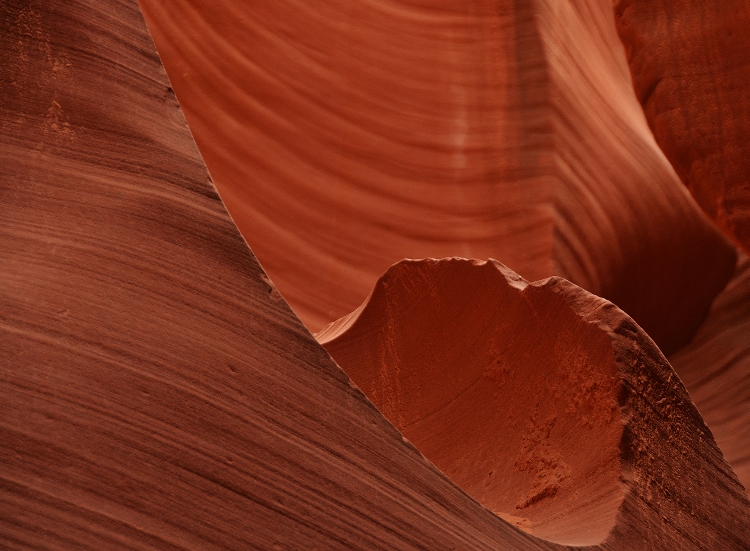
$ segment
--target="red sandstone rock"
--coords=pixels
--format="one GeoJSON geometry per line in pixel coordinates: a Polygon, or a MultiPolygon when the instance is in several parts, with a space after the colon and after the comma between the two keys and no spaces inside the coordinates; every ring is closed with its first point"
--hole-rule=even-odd
{"type": "Polygon", "coordinates": [[[713,0],[701,2],[689,2],[682,0],[616,0],[618,30],[626,49],[636,91],[657,141],[702,208],[719,226],[749,253],[750,249],[750,79],[750,4],[741,0],[713,0]]]}
{"type": "Polygon", "coordinates": [[[445,260],[401,261],[386,272],[361,308],[324,329],[317,338],[372,401],[427,458],[486,507],[533,534],[565,545],[600,545],[615,549],[742,549],[750,546],[750,502],[675,373],[649,337],[617,307],[557,277],[530,284],[496,261],[445,260]]]}
{"type": "MultiPolygon", "coordinates": [[[[681,387],[651,341],[618,310],[560,280],[529,286],[520,294],[542,293],[550,317],[543,323],[528,321],[517,337],[531,344],[518,352],[576,364],[559,379],[535,388],[533,379],[520,386],[535,395],[516,410],[525,422],[491,438],[520,443],[507,488],[493,479],[481,499],[520,508],[503,521],[471,499],[411,447],[346,377],[301,325],[250,253],[215,193],[133,0],[8,0],[0,6],[0,191],[0,540],[2,548],[140,549],[561,549],[512,525],[548,538],[581,543],[608,537],[603,549],[745,548],[748,542],[747,499],[681,387]],[[549,350],[551,332],[561,327],[570,331],[555,349],[549,350]],[[592,329],[582,318],[611,324],[592,329]],[[580,482],[579,495],[569,493],[570,481],[580,482]],[[561,387],[569,401],[560,415],[561,387]],[[525,482],[518,499],[506,499],[525,482]],[[580,352],[583,364],[565,350],[580,352]]],[[[726,320],[713,326],[717,312],[729,312],[735,285],[723,296],[704,327],[719,327],[719,338],[741,344],[726,320]]],[[[539,3],[534,13],[541,28],[558,18],[575,30],[575,12],[539,3]]],[[[718,241],[688,214],[682,236],[697,249],[718,241]]],[[[721,278],[716,274],[687,307],[694,315],[721,278]]],[[[498,385],[504,368],[491,363],[480,375],[498,385]]],[[[629,236],[627,259],[638,258],[640,240],[629,236]]],[[[470,427],[475,435],[497,419],[489,416],[470,427]]],[[[478,479],[467,476],[465,489],[476,495],[478,479]]],[[[472,414],[492,406],[492,400],[472,405],[472,414]]],[[[473,354],[493,343],[478,338],[473,354]]],[[[472,472],[476,460],[456,468],[472,472]]],[[[463,329],[482,320],[470,315],[463,329]]],[[[540,33],[547,45],[558,35],[540,33]]],[[[464,449],[452,442],[446,454],[464,449]]]]}
{"type": "Polygon", "coordinates": [[[451,0],[447,1],[371,2],[278,0],[271,2],[140,0],[150,28],[202,154],[231,215],[277,287],[312,331],[356,308],[386,268],[401,258],[456,256],[496,257],[531,280],[558,274],[618,304],[639,322],[666,352],[688,342],[715,296],[730,277],[735,255],[697,209],[653,139],[633,90],[610,0],[501,2],[451,0]]]}
{"type": "Polygon", "coordinates": [[[551,549],[484,510],[418,454],[349,381],[274,291],[224,209],[209,179],[161,66],[135,1],[103,0],[5,1],[0,7],[0,99],[0,547],[4,549],[238,549],[551,549]]]}
{"type": "Polygon", "coordinates": [[[726,458],[746,488],[750,488],[750,378],[750,260],[743,254],[738,263],[735,274],[727,287],[717,298],[708,317],[690,344],[668,358],[680,376],[699,410],[711,429],[726,458]]]}

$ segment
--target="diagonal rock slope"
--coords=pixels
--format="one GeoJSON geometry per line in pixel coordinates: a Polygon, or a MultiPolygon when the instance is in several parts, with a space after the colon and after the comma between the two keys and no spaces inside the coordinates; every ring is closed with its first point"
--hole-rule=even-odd
{"type": "Polygon", "coordinates": [[[402,258],[457,256],[498,258],[531,280],[559,274],[623,308],[669,353],[687,342],[732,272],[735,254],[694,204],[654,140],[633,90],[624,51],[617,34],[611,0],[555,0],[501,1],[427,0],[351,2],[347,0],[240,2],[236,0],[141,0],[145,15],[196,140],[230,213],[278,288],[312,331],[356,308],[388,266],[402,258]]]}
{"type": "Polygon", "coordinates": [[[342,368],[392,422],[432,462],[486,507],[535,535],[566,545],[598,545],[614,549],[743,549],[750,545],[750,502],[674,371],[650,338],[616,306],[556,277],[530,284],[496,261],[445,260],[400,261],[381,277],[367,301],[352,314],[330,325],[316,336],[342,368]]]}
{"type": "MultiPolygon", "coordinates": [[[[561,549],[517,527],[542,533],[531,512],[566,494],[565,484],[576,472],[557,469],[554,439],[565,422],[529,415],[524,451],[514,458],[531,483],[516,504],[525,515],[506,515],[508,523],[479,505],[420,455],[350,382],[289,309],[240,237],[213,188],[133,0],[9,0],[0,6],[0,177],[0,544],[4,548],[127,549],[561,549]]],[[[587,417],[578,435],[600,426],[607,437],[588,461],[602,466],[592,474],[600,486],[579,503],[599,527],[583,532],[580,512],[572,529],[542,534],[570,542],[593,541],[615,522],[602,549],[741,548],[747,546],[746,500],[701,422],[650,341],[625,322],[614,339],[641,346],[616,358],[620,363],[656,357],[634,382],[615,370],[589,387],[566,382],[584,401],[572,403],[612,414],[587,417]],[[632,405],[635,413],[643,411],[641,398],[656,408],[647,428],[635,414],[623,428],[613,422],[612,398],[632,405]],[[682,427],[667,447],[632,438],[660,431],[662,413],[682,427]],[[680,477],[664,478],[663,474],[693,458],[680,477]],[[616,393],[610,381],[626,380],[616,393]]],[[[583,347],[585,354],[607,353],[595,337],[583,347]]],[[[559,281],[552,286],[564,293],[573,288],[559,281]]],[[[583,450],[597,445],[582,439],[583,450]]]]}
{"type": "Polygon", "coordinates": [[[463,493],[416,452],[349,381],[278,296],[231,221],[210,182],[149,37],[135,0],[8,0],[0,5],[0,99],[0,522],[0,546],[4,549],[539,549],[552,548],[500,520],[463,493]]]}

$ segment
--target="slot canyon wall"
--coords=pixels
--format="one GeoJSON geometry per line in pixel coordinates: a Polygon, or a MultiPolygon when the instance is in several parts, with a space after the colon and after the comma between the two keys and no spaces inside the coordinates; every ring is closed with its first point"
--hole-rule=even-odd
{"type": "Polygon", "coordinates": [[[746,3],[736,0],[711,0],[698,3],[667,0],[648,1],[634,0],[618,0],[615,4],[618,30],[626,49],[635,89],[655,138],[703,210],[746,251],[750,252],[750,98],[747,90],[750,79],[750,37],[746,31],[750,22],[750,9],[746,3]]]}
{"type": "Polygon", "coordinates": [[[701,114],[677,89],[691,85],[696,66],[662,53],[692,36],[711,41],[728,16],[724,11],[682,36],[672,5],[617,2],[392,0],[252,3],[194,0],[5,0],[0,6],[0,461],[0,546],[11,549],[507,549],[747,549],[750,545],[750,437],[744,429],[750,419],[750,262],[729,239],[743,244],[740,155],[748,131],[738,84],[747,65],[734,41],[723,39],[708,51],[718,107],[701,114]],[[723,145],[673,130],[698,116],[723,145]],[[644,95],[644,81],[674,68],[679,76],[644,95]],[[707,208],[701,194],[728,203],[723,218],[707,208]],[[666,46],[651,50],[644,36],[666,46]],[[676,100],[685,114],[671,118],[676,100]],[[738,170],[714,171],[724,161],[738,170]]]}
{"type": "Polygon", "coordinates": [[[652,136],[634,91],[609,0],[560,2],[528,1],[352,2],[333,0],[312,4],[299,0],[259,3],[142,0],[145,16],[197,143],[230,213],[275,284],[305,324],[315,331],[360,305],[380,275],[401,258],[461,256],[498,259],[531,281],[558,274],[623,307],[668,353],[687,343],[734,268],[734,251],[695,206],[652,136]]]}

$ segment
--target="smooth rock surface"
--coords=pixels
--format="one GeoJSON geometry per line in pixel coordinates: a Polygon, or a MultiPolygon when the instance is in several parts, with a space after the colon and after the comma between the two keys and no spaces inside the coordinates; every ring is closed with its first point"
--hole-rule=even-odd
{"type": "Polygon", "coordinates": [[[316,337],[372,401],[425,456],[485,506],[533,534],[565,545],[598,545],[614,549],[742,549],[750,546],[750,501],[674,371],[653,342],[626,314],[610,303],[556,277],[529,284],[499,262],[456,259],[403,261],[390,268],[379,280],[367,300],[358,310],[325,328],[316,337]]]}
{"type": "Polygon", "coordinates": [[[742,0],[709,0],[698,2],[679,0],[616,0],[618,30],[626,49],[636,91],[656,140],[705,212],[746,251],[750,253],[750,95],[747,90],[750,85],[750,4],[742,0]]]}
{"type": "Polygon", "coordinates": [[[197,550],[296,549],[551,549],[482,508],[421,457],[350,382],[279,297],[231,221],[210,182],[134,0],[9,1],[0,4],[0,114],[0,547],[4,549],[193,549],[197,550]]]}
{"type": "Polygon", "coordinates": [[[231,215],[283,296],[312,331],[356,308],[388,266],[402,258],[457,256],[498,258],[530,280],[559,274],[624,308],[667,353],[687,343],[734,268],[734,252],[698,210],[654,140],[634,92],[610,0],[563,0],[495,1],[431,0],[351,2],[347,0],[244,2],[233,0],[140,0],[149,26],[202,154],[231,215]]]}
{"type": "MultiPolygon", "coordinates": [[[[533,355],[558,362],[560,381],[529,379],[518,386],[537,398],[516,404],[526,420],[506,432],[520,452],[509,455],[523,478],[487,485],[481,499],[506,519],[502,519],[464,493],[478,494],[471,461],[463,491],[420,454],[369,402],[305,329],[258,264],[223,207],[199,155],[134,0],[8,0],[0,4],[0,350],[0,547],[11,549],[562,549],[542,538],[578,544],[602,541],[601,549],[747,549],[747,499],[680,384],[652,342],[617,309],[559,279],[530,285],[511,275],[513,290],[542,294],[545,319],[525,319],[518,341],[505,341],[515,361],[533,355]],[[568,492],[572,480],[587,492],[568,492]],[[570,331],[553,342],[556,327],[570,331]]],[[[692,294],[685,308],[696,318],[720,280],[727,249],[692,213],[674,236],[685,262],[716,244],[717,263],[681,274],[692,294]]],[[[576,17],[592,14],[541,1],[526,15],[542,28],[558,19],[577,32],[576,17]]],[[[649,250],[626,226],[618,250],[631,260],[649,250]]],[[[718,312],[734,312],[735,282],[720,298],[703,328],[710,327],[718,312]]],[[[733,347],[741,343],[731,320],[719,321],[717,334],[733,347]]],[[[635,267],[630,288],[658,290],[661,278],[638,279],[635,267]]],[[[494,362],[481,375],[498,386],[506,372],[494,362]]],[[[653,201],[632,209],[665,217],[653,201]]],[[[581,155],[572,141],[559,159],[581,155]]],[[[663,338],[689,335],[687,322],[663,338]]],[[[562,35],[541,33],[547,48],[562,35]]],[[[478,339],[471,351],[480,353],[491,340],[478,339]]],[[[578,230],[593,234],[601,229],[582,222],[578,230]]],[[[667,242],[650,229],[648,244],[667,242]]],[[[473,413],[494,403],[470,403],[473,413]]]]}

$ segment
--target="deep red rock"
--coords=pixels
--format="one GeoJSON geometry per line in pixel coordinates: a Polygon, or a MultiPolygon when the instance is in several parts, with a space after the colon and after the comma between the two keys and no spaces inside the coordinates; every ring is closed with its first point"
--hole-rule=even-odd
{"type": "Polygon", "coordinates": [[[618,30],[626,49],[635,89],[655,138],[695,198],[707,214],[746,251],[750,253],[750,95],[747,90],[750,83],[750,33],[750,4],[741,0],[710,0],[702,2],[688,2],[684,0],[616,0],[618,30]]]}
{"type": "Polygon", "coordinates": [[[372,401],[424,455],[483,505],[533,534],[566,545],[601,545],[609,549],[741,549],[750,545],[750,502],[671,366],[643,330],[614,305],[556,277],[530,284],[497,261],[444,260],[400,261],[380,278],[366,302],[357,310],[326,328],[316,337],[372,401]]]}
{"type": "Polygon", "coordinates": [[[727,460],[746,488],[750,488],[750,433],[747,429],[750,424],[750,260],[743,254],[739,260],[735,274],[727,287],[717,298],[707,318],[690,344],[668,358],[683,381],[698,409],[710,427],[727,460]]]}
{"type": "MultiPolygon", "coordinates": [[[[445,469],[469,491],[504,516],[506,523],[455,486],[393,428],[311,337],[255,260],[223,206],[208,176],[134,0],[8,0],[0,5],[0,343],[0,548],[94,549],[562,549],[542,538],[581,543],[605,540],[602,549],[746,549],[748,500],[688,397],[652,341],[619,310],[559,279],[528,285],[515,275],[507,297],[533,296],[544,318],[523,320],[517,339],[507,343],[516,368],[533,355],[565,367],[538,387],[538,365],[518,387],[536,398],[523,402],[504,391],[524,423],[490,435],[496,462],[511,458],[521,476],[480,486],[473,460],[445,469]],[[518,454],[497,446],[504,437],[518,454]],[[587,492],[570,493],[571,480],[587,492]]],[[[352,74],[368,85],[395,82],[392,94],[358,88],[355,106],[389,97],[410,98],[437,124],[418,127],[421,139],[391,148],[424,151],[429,162],[403,157],[416,175],[437,175],[443,190],[475,192],[457,213],[443,215],[437,200],[434,226],[462,220],[449,247],[500,229],[506,237],[532,235],[527,242],[497,241],[532,267],[584,273],[593,287],[634,307],[668,347],[687,339],[722,279],[731,251],[670,183],[674,177],[654,146],[627,90],[624,63],[609,63],[612,28],[604,4],[538,2],[499,12],[494,4],[396,10],[388,3],[385,19],[368,3],[372,22],[438,34],[332,31],[362,46],[375,37],[407,37],[429,76],[442,62],[451,92],[403,94],[374,49],[370,69],[354,62],[352,74]],[[482,91],[481,77],[485,44],[468,32],[484,24],[494,63],[509,61],[507,91],[494,80],[486,89],[508,93],[494,112],[496,96],[466,95],[466,144],[458,145],[461,93],[482,91]],[[514,153],[500,175],[523,176],[504,192],[526,216],[481,200],[495,192],[491,153],[502,136],[502,150],[514,153]],[[465,173],[445,178],[464,154],[465,173]],[[578,43],[604,56],[579,57],[578,43]],[[440,98],[444,113],[421,99],[440,98]],[[457,40],[445,50],[445,30],[457,40]],[[475,225],[477,211],[491,220],[475,225]],[[532,226],[503,226],[510,219],[532,226]],[[438,129],[425,143],[425,128],[438,129]],[[447,65],[441,54],[458,54],[447,65]]],[[[743,272],[735,281],[721,296],[691,347],[678,354],[687,380],[717,348],[741,350],[743,272]]],[[[731,382],[742,397],[743,358],[730,357],[709,379],[692,381],[733,460],[742,462],[736,416],[729,424],[714,405],[731,382]]],[[[275,3],[257,11],[300,7],[312,32],[335,21],[331,6],[275,3]]],[[[295,58],[301,34],[269,36],[270,20],[252,23],[267,44],[283,46],[267,55],[295,58]]],[[[299,128],[269,123],[280,112],[260,110],[280,141],[293,129],[295,152],[304,150],[299,128]]],[[[279,106],[303,88],[265,87],[267,107],[279,106]]],[[[498,387],[506,369],[491,362],[480,374],[498,387]]],[[[470,353],[481,355],[494,341],[475,332],[470,353]]],[[[469,426],[472,438],[497,420],[497,411],[469,426]]],[[[361,153],[361,133],[341,133],[341,141],[361,153]]],[[[226,167],[257,166],[227,149],[226,167]]],[[[493,399],[468,405],[474,418],[494,405],[493,399]]],[[[380,404],[401,425],[399,400],[380,404]]],[[[415,61],[402,82],[424,82],[415,61]]],[[[450,419],[430,436],[443,439],[457,424],[450,419]]],[[[248,40],[246,34],[208,35],[211,40],[248,40]]],[[[296,209],[316,208],[314,198],[299,196],[296,209]]],[[[176,15],[188,18],[207,4],[192,4],[176,15]]],[[[320,151],[345,150],[336,135],[320,151]]],[[[446,440],[445,456],[467,449],[446,440]]],[[[396,180],[378,155],[372,165],[396,180]]],[[[259,157],[275,151],[259,137],[259,157]]],[[[455,381],[443,371],[443,397],[455,381]]],[[[290,174],[307,165],[288,157],[290,174]]],[[[414,354],[434,335],[412,341],[414,354]]],[[[472,313],[460,331],[483,321],[472,313]]],[[[403,47],[385,43],[384,51],[400,53],[403,47]]],[[[391,314],[414,303],[400,299],[391,314]]],[[[337,233],[340,246],[357,241],[337,233]]],[[[744,403],[729,394],[735,413],[744,403]]],[[[292,11],[287,22],[305,28],[292,11]]],[[[529,313],[515,297],[516,313],[529,313]]],[[[232,97],[255,102],[245,91],[232,97]]],[[[281,161],[267,155],[274,172],[281,161]]],[[[477,311],[499,298],[493,294],[477,311]]]]}

